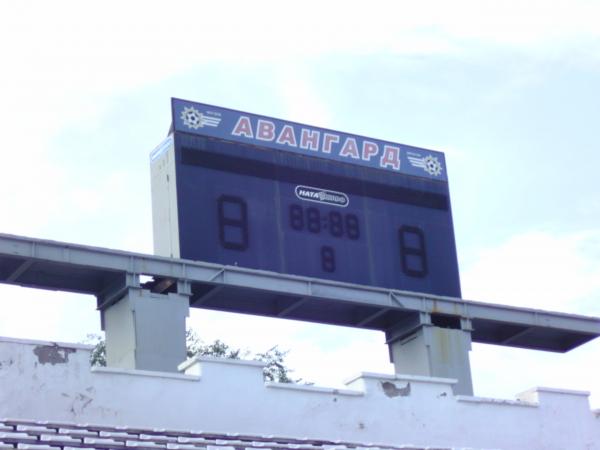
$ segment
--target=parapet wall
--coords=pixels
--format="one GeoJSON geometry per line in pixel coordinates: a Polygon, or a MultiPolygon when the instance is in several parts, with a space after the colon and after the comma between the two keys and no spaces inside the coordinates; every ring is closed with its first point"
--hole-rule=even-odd
{"type": "Polygon", "coordinates": [[[519,395],[514,401],[455,396],[452,390],[455,380],[398,375],[363,373],[349,380],[344,390],[312,386],[265,383],[262,377],[262,363],[202,358],[188,361],[181,366],[182,374],[161,373],[89,367],[90,346],[0,338],[0,418],[153,428],[296,437],[394,445],[407,445],[501,449],[600,449],[600,418],[597,412],[590,411],[587,392],[542,388],[536,388],[519,395]]]}

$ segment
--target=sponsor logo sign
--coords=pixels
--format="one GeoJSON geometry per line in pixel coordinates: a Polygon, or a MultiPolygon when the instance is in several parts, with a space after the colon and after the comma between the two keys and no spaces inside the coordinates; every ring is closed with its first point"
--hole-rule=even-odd
{"type": "Polygon", "coordinates": [[[324,204],[342,207],[348,206],[349,202],[349,198],[345,193],[323,189],[315,187],[299,185],[295,189],[295,194],[298,199],[307,201],[316,202],[324,204]]]}
{"type": "Polygon", "coordinates": [[[424,156],[418,153],[412,152],[408,152],[407,155],[408,160],[413,167],[422,169],[423,171],[432,176],[441,176],[443,169],[442,165],[436,156],[428,155],[424,156]]]}

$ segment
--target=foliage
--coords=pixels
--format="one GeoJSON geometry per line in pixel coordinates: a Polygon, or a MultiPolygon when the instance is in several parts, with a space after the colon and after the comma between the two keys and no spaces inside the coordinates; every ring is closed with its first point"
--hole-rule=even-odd
{"type": "MultiPolygon", "coordinates": [[[[292,379],[290,375],[292,370],[288,368],[285,359],[288,353],[279,349],[277,345],[262,353],[258,353],[252,356],[250,351],[246,350],[232,348],[224,342],[218,339],[209,344],[204,344],[197,334],[192,330],[186,330],[186,337],[187,357],[190,358],[196,356],[210,356],[219,358],[234,359],[252,359],[266,363],[263,372],[265,381],[273,381],[283,383],[300,383],[303,379],[292,379]]],[[[92,366],[106,366],[106,348],[105,341],[100,335],[89,334],[84,342],[94,346],[90,356],[90,361],[92,366]]]]}
{"type": "Polygon", "coordinates": [[[203,344],[201,340],[193,330],[186,330],[186,337],[187,357],[190,358],[196,356],[210,356],[229,359],[241,359],[248,356],[248,352],[247,351],[242,354],[241,349],[233,349],[227,344],[218,339],[210,344],[203,344]]]}
{"type": "Polygon", "coordinates": [[[101,336],[94,334],[88,334],[84,343],[91,345],[95,345],[90,355],[90,362],[92,366],[98,366],[102,367],[106,366],[106,349],[105,340],[101,338],[101,336]]]}
{"type": "Polygon", "coordinates": [[[274,346],[266,352],[257,354],[254,359],[267,363],[263,370],[263,375],[266,381],[274,381],[282,383],[301,383],[301,379],[295,379],[290,378],[290,374],[291,370],[286,366],[285,361],[288,351],[283,351],[278,348],[278,346],[274,346]]]}

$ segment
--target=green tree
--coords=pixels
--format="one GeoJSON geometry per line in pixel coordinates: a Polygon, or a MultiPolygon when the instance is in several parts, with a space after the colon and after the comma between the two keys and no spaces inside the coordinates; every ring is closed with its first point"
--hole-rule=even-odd
{"type": "Polygon", "coordinates": [[[290,351],[283,351],[278,348],[278,346],[275,346],[263,353],[258,353],[254,359],[267,363],[263,370],[263,375],[266,381],[274,381],[282,383],[298,383],[302,382],[302,379],[294,379],[290,378],[290,374],[291,370],[286,366],[285,358],[290,351]]]}
{"type": "Polygon", "coordinates": [[[88,334],[84,342],[85,344],[94,345],[94,347],[90,355],[90,362],[92,366],[99,366],[103,367],[106,366],[106,349],[105,340],[101,336],[94,334],[88,334]]]}
{"type": "MultiPolygon", "coordinates": [[[[186,340],[187,354],[188,358],[196,356],[209,356],[230,359],[252,359],[266,363],[262,373],[266,381],[272,381],[284,383],[299,383],[304,381],[301,379],[295,379],[291,378],[291,374],[292,370],[287,366],[285,359],[289,352],[280,350],[277,345],[271,348],[265,352],[252,355],[250,351],[237,348],[233,348],[224,342],[218,339],[208,344],[204,344],[197,334],[191,330],[186,330],[186,340]]],[[[90,356],[90,361],[92,366],[106,366],[106,348],[105,341],[100,335],[88,335],[85,342],[94,346],[90,356]]]]}

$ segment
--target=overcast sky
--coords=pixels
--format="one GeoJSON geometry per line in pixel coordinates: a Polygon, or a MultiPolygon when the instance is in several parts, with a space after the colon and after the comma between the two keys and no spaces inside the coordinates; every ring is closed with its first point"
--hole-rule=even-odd
{"type": "MultiPolygon", "coordinates": [[[[4,2],[0,8],[0,126],[3,131],[0,232],[149,253],[153,252],[148,152],[164,138],[170,125],[170,97],[178,97],[441,151],[446,153],[463,294],[465,299],[600,316],[600,185],[599,181],[600,53],[600,1],[524,1],[264,2],[140,2],[54,2],[4,2]]],[[[188,322],[207,342],[216,338],[261,352],[276,344],[291,351],[289,359],[298,376],[331,386],[359,371],[392,372],[382,333],[195,311],[188,322]]],[[[600,406],[600,342],[592,342],[566,355],[475,345],[471,354],[476,395],[508,397],[536,385],[592,390],[594,406],[600,406]]],[[[94,299],[76,295],[43,292],[2,285],[0,289],[0,335],[75,342],[101,330],[94,299]]]]}

